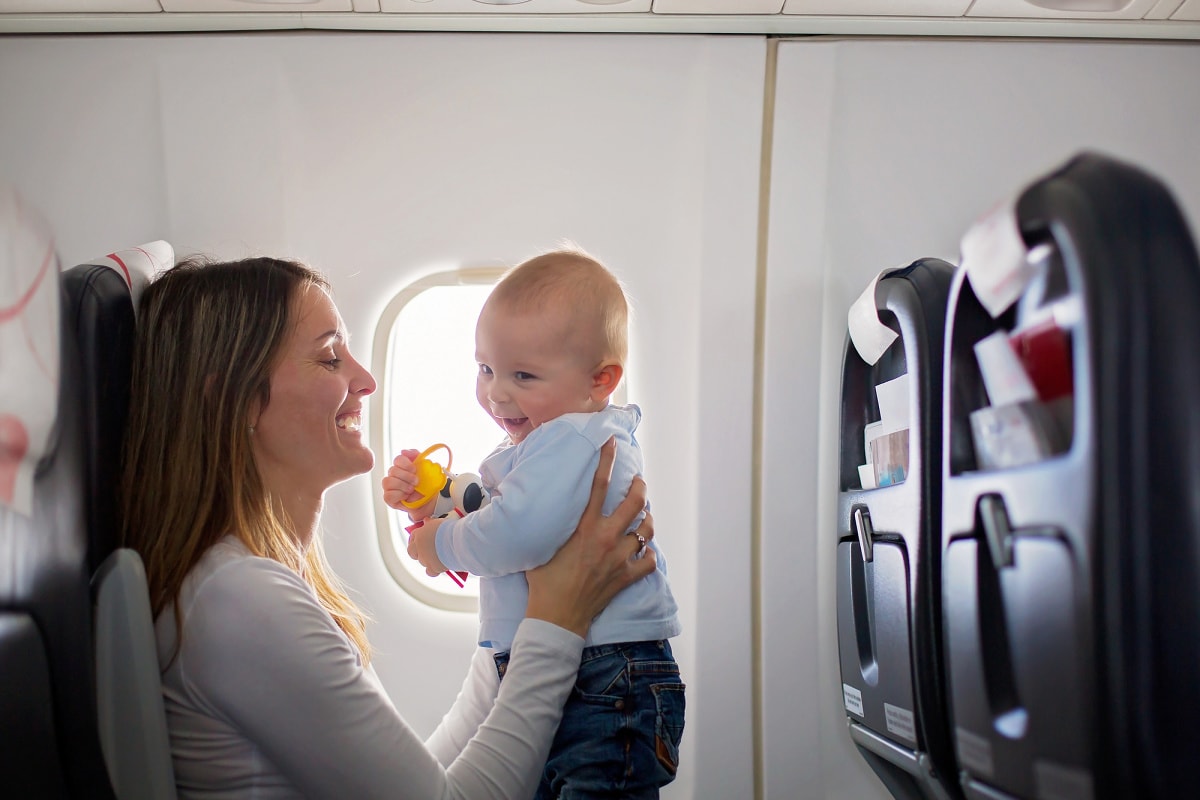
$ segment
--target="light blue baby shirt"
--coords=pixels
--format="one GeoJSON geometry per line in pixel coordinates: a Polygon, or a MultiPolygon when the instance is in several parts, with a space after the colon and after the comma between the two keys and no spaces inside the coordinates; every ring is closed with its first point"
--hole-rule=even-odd
{"type": "MultiPolygon", "coordinates": [[[[572,534],[587,503],[601,446],[611,437],[617,438],[616,458],[603,512],[610,515],[624,498],[634,477],[643,473],[643,456],[634,434],[642,415],[637,405],[609,406],[600,412],[566,414],[542,424],[516,446],[507,441],[484,460],[479,472],[490,503],[460,519],[447,519],[436,532],[437,556],[448,569],[468,571],[480,577],[480,645],[507,651],[526,610],[528,591],[524,571],[545,563],[572,534]]],[[[655,640],[680,634],[677,606],[667,582],[666,560],[656,541],[649,542],[657,554],[657,570],[623,590],[592,623],[585,645],[655,640]]]]}

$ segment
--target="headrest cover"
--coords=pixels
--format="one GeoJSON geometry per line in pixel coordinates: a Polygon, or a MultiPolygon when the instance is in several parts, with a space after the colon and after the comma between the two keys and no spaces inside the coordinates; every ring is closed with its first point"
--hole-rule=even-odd
{"type": "Polygon", "coordinates": [[[49,447],[57,411],[59,376],[59,262],[47,223],[10,187],[0,184],[0,503],[28,517],[32,511],[33,477],[37,465],[49,447]]]}
{"type": "Polygon", "coordinates": [[[881,271],[870,281],[864,290],[851,306],[848,312],[847,322],[850,338],[855,348],[866,363],[874,365],[898,336],[894,331],[880,320],[876,303],[876,287],[879,280],[900,268],[889,268],[881,271]]]}
{"type": "Polygon", "coordinates": [[[117,251],[84,263],[109,267],[121,275],[130,291],[136,313],[140,293],[157,272],[170,268],[174,262],[174,250],[170,244],[161,239],[135,247],[117,251]]]}
{"type": "Polygon", "coordinates": [[[981,217],[967,230],[961,241],[961,268],[965,270],[973,291],[979,301],[992,317],[998,317],[1021,296],[1035,271],[1027,258],[1027,249],[1017,220],[1015,199],[1008,199],[998,204],[981,217]]]}

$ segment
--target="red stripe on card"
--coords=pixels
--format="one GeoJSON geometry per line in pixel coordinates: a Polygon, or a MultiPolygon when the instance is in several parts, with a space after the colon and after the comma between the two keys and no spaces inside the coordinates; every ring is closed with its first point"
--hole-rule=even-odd
{"type": "Polygon", "coordinates": [[[110,253],[107,257],[116,262],[120,267],[124,275],[124,279],[128,287],[132,288],[132,281],[130,273],[128,269],[124,263],[116,253],[110,253]]]}

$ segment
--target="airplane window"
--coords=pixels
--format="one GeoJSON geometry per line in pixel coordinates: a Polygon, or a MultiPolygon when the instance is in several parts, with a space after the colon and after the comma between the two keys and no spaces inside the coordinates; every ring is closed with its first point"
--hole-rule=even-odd
{"type": "MultiPolygon", "coordinates": [[[[395,455],[405,448],[423,449],[441,442],[450,448],[452,472],[477,472],[479,464],[503,438],[503,433],[479,407],[475,398],[475,323],[481,306],[503,271],[498,269],[471,269],[432,275],[402,290],[385,309],[375,335],[373,370],[380,384],[371,401],[370,438],[378,456],[374,478],[376,487],[395,455]]],[[[430,579],[422,567],[406,555],[408,515],[385,506],[378,490],[374,491],[381,550],[390,573],[407,592],[437,608],[473,612],[477,610],[478,579],[470,575],[461,588],[449,574],[430,579]]],[[[434,457],[444,464],[445,450],[434,457]]]]}

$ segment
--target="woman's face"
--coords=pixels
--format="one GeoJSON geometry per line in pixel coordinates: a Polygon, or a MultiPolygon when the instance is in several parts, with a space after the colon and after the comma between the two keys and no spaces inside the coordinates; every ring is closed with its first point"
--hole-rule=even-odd
{"type": "Polygon", "coordinates": [[[350,355],[345,326],[332,299],[320,287],[309,285],[300,289],[294,305],[295,322],[270,377],[270,400],[253,421],[251,440],[258,466],[269,490],[276,494],[320,494],[333,485],[373,468],[374,456],[363,440],[362,419],[364,398],[375,390],[377,384],[369,372],[350,355]]]}

